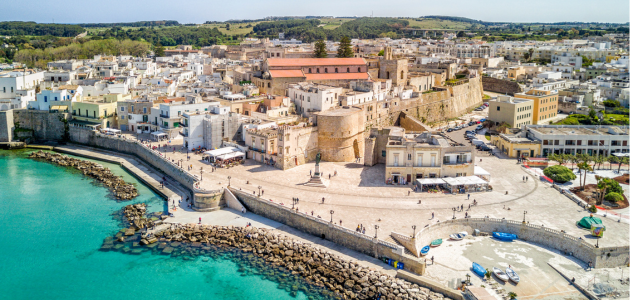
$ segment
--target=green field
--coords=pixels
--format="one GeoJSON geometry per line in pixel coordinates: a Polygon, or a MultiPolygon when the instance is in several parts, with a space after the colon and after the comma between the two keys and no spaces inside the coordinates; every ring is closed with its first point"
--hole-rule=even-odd
{"type": "Polygon", "coordinates": [[[247,23],[230,23],[230,30],[226,30],[226,23],[208,24],[198,25],[204,27],[217,28],[222,33],[228,35],[244,35],[249,33],[253,31],[253,26],[262,22],[249,22],[247,23]],[[246,26],[251,25],[250,28],[246,26]]]}
{"type": "Polygon", "coordinates": [[[355,19],[352,18],[325,18],[321,19],[318,19],[322,22],[320,26],[327,30],[332,30],[340,26],[344,23],[355,19]]]}

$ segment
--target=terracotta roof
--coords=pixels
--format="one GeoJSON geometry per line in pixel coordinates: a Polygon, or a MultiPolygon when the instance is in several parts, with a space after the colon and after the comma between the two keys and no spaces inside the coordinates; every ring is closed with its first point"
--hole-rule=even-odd
{"type": "Polygon", "coordinates": [[[318,74],[306,74],[306,80],[365,80],[369,79],[368,73],[320,73],[318,74]]]}
{"type": "Polygon", "coordinates": [[[363,58],[268,58],[267,61],[268,66],[273,67],[283,67],[291,66],[295,67],[308,66],[323,66],[346,65],[364,65],[366,64],[363,58]]]}
{"type": "Polygon", "coordinates": [[[296,77],[304,77],[302,70],[269,70],[269,72],[272,78],[277,78],[296,77]]]}

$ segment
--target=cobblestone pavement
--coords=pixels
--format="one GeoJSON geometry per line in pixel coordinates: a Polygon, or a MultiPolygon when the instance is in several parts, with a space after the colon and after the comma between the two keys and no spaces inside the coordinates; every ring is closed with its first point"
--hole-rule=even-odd
{"type": "MultiPolygon", "coordinates": [[[[314,168],[314,162],[285,171],[249,160],[243,165],[227,169],[219,168],[212,173],[210,165],[202,161],[200,155],[191,154],[188,162],[185,150],[180,154],[182,138],[172,140],[165,157],[175,160],[183,160],[184,167],[192,165],[192,174],[200,175],[202,166],[204,171],[201,187],[211,189],[228,186],[228,175],[232,186],[250,192],[258,192],[261,186],[262,197],[291,206],[293,197],[299,198],[298,209],[329,220],[333,210],[333,222],[354,229],[359,223],[367,228],[366,234],[375,235],[375,225],[379,226],[378,233],[381,237],[393,231],[412,235],[411,225],[415,225],[420,228],[438,221],[464,216],[502,218],[520,221],[527,210],[526,221],[564,231],[575,236],[581,236],[594,245],[589,233],[578,228],[574,223],[589,214],[550,186],[549,184],[541,182],[517,164],[515,160],[481,155],[476,158],[475,164],[490,172],[493,192],[472,193],[469,201],[466,195],[415,193],[410,186],[385,185],[384,165],[368,167],[355,163],[338,163],[322,162],[320,167],[328,184],[328,188],[321,188],[304,186],[314,168]],[[453,212],[452,208],[464,205],[464,211],[453,212]],[[467,210],[474,198],[479,204],[467,210]],[[528,176],[529,180],[523,182],[523,176],[528,176]],[[338,175],[329,177],[337,170],[338,175]]],[[[600,245],[605,246],[627,245],[629,230],[627,223],[617,223],[616,219],[606,218],[603,223],[607,226],[606,237],[600,240],[600,245]]]]}

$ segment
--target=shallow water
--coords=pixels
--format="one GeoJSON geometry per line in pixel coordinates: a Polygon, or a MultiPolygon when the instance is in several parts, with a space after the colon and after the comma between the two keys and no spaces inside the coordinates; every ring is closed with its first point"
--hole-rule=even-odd
{"type": "Polygon", "coordinates": [[[204,262],[201,258],[186,260],[146,252],[140,255],[133,255],[116,252],[102,252],[98,250],[106,237],[114,235],[121,227],[120,221],[113,218],[124,205],[143,201],[149,204],[148,211],[152,212],[164,210],[164,201],[156,194],[118,166],[100,162],[129,182],[136,184],[140,196],[129,202],[118,202],[110,197],[108,190],[74,170],[28,159],[26,150],[0,151],[0,279],[1,299],[147,299],[151,298],[170,299],[307,299],[306,295],[300,292],[294,298],[286,290],[278,288],[278,284],[256,275],[243,276],[235,262],[229,259],[217,258],[204,262]]]}

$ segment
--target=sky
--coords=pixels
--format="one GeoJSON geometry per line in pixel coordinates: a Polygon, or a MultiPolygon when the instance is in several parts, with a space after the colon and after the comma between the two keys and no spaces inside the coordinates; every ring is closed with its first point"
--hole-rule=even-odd
{"type": "Polygon", "coordinates": [[[427,0],[237,0],[177,0],[110,0],[106,1],[84,0],[3,0],[0,6],[0,21],[34,21],[40,23],[65,23],[102,23],[165,20],[175,20],[181,23],[202,23],[206,21],[223,21],[233,19],[259,19],[269,16],[361,16],[390,17],[417,17],[429,15],[457,16],[486,21],[505,22],[600,22],[623,23],[630,21],[630,1],[626,0],[450,0],[443,1],[427,0]]]}

